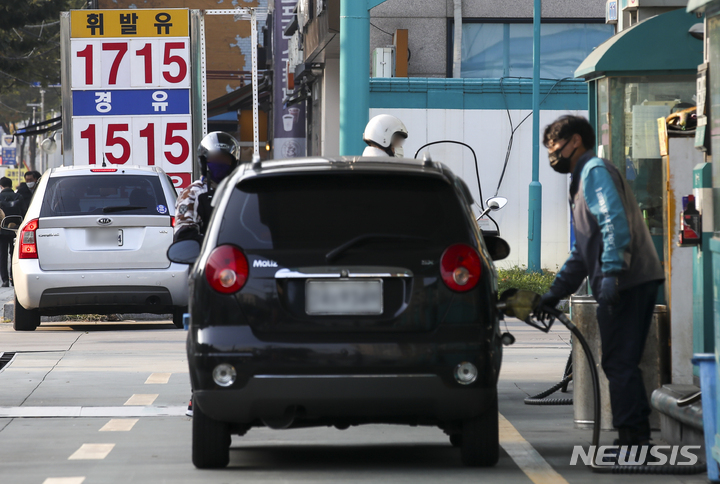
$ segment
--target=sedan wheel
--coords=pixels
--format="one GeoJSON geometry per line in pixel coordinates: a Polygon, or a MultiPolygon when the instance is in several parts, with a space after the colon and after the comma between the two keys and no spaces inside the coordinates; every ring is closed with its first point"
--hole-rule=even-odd
{"type": "Polygon", "coordinates": [[[231,437],[230,428],[228,424],[214,420],[203,413],[201,409],[193,399],[192,444],[192,459],[194,466],[201,469],[222,468],[226,467],[229,462],[229,450],[231,442],[231,437]]]}
{"type": "Polygon", "coordinates": [[[14,317],[13,328],[17,331],[34,331],[40,324],[40,315],[38,310],[27,310],[20,304],[16,295],[14,303],[14,317]]]}
{"type": "Polygon", "coordinates": [[[174,308],[173,313],[173,322],[176,327],[183,330],[184,326],[183,319],[187,309],[187,308],[182,307],[184,308],[174,308]]]}
{"type": "Polygon", "coordinates": [[[494,466],[497,462],[499,458],[499,437],[498,420],[497,397],[494,397],[493,403],[481,416],[463,421],[462,435],[460,444],[461,456],[463,464],[467,466],[482,467],[487,467],[494,466]]]}

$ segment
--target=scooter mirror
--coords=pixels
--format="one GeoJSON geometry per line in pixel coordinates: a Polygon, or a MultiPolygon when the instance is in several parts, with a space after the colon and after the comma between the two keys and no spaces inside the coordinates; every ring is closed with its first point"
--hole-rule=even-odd
{"type": "Polygon", "coordinates": [[[498,307],[506,316],[515,317],[528,323],[535,308],[540,300],[540,295],[532,291],[526,290],[520,290],[512,288],[503,292],[498,303],[498,307]]]}
{"type": "Polygon", "coordinates": [[[486,200],[487,205],[490,210],[495,211],[502,209],[506,205],[508,201],[505,197],[493,197],[486,200]]]}

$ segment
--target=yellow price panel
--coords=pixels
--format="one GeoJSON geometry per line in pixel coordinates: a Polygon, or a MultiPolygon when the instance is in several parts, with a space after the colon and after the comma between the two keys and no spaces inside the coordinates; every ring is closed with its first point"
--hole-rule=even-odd
{"type": "Polygon", "coordinates": [[[114,38],[155,37],[189,37],[189,14],[187,9],[133,9],[129,10],[71,10],[71,38],[114,38]]]}
{"type": "Polygon", "coordinates": [[[5,170],[5,176],[11,179],[13,183],[13,189],[17,189],[20,183],[24,181],[24,171],[20,169],[11,169],[9,168],[5,170]]]}

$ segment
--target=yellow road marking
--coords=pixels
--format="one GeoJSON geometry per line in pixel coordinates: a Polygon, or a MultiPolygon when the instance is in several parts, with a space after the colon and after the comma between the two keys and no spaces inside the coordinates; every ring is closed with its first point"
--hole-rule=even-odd
{"type": "Polygon", "coordinates": [[[133,394],[123,405],[143,406],[147,406],[152,405],[159,395],[157,394],[133,394]]]}
{"type": "Polygon", "coordinates": [[[113,448],[114,448],[115,444],[83,444],[79,449],[68,458],[68,460],[100,460],[106,458],[113,448]]]}
{"type": "Polygon", "coordinates": [[[145,384],[167,384],[172,373],[152,373],[145,382],[145,384]]]}
{"type": "Polygon", "coordinates": [[[56,477],[54,478],[47,478],[42,484],[81,484],[85,481],[85,477],[56,477]]]}
{"type": "Polygon", "coordinates": [[[130,431],[139,419],[111,419],[98,431],[130,431]]]}
{"type": "Polygon", "coordinates": [[[515,428],[501,413],[499,416],[499,430],[500,444],[507,453],[534,484],[568,484],[566,480],[550,466],[532,446],[529,442],[527,442],[515,428]]]}

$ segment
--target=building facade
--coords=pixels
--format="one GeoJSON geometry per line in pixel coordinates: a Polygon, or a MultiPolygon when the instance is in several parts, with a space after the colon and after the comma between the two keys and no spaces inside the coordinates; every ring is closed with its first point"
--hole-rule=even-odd
{"type": "MultiPolygon", "coordinates": [[[[458,145],[442,144],[429,147],[432,158],[445,163],[466,180],[477,202],[495,194],[507,197],[511,202],[495,217],[512,250],[510,257],[499,264],[507,266],[527,264],[528,186],[531,180],[532,134],[531,108],[532,104],[532,0],[500,2],[462,1],[461,78],[453,78],[455,4],[454,0],[387,0],[370,11],[370,32],[371,72],[385,76],[383,52],[393,51],[395,71],[393,77],[372,77],[370,84],[370,116],[383,113],[396,115],[407,125],[410,134],[405,147],[405,156],[410,157],[425,143],[443,140],[459,141],[470,145],[477,155],[477,166],[471,151],[458,145]]],[[[295,95],[291,102],[303,102],[307,108],[307,155],[337,155],[339,151],[340,101],[339,49],[340,0],[300,0],[296,5],[297,20],[284,34],[296,38],[295,95]]],[[[544,1],[541,58],[543,65],[541,123],[545,125],[564,113],[587,114],[587,85],[574,78],[574,71],[591,50],[614,34],[614,26],[605,22],[606,0],[544,1]]],[[[541,154],[541,181],[543,188],[542,266],[556,271],[566,258],[570,248],[569,215],[566,202],[567,180],[550,171],[545,154],[541,154]]]]}

